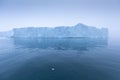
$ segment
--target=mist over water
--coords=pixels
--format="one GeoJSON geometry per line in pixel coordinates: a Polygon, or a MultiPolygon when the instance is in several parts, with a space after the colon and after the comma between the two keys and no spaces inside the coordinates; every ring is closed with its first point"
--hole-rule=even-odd
{"type": "Polygon", "coordinates": [[[119,48],[120,44],[119,46],[114,45],[114,43],[109,42],[109,39],[103,40],[98,39],[74,38],[62,38],[58,39],[54,38],[53,39],[49,38],[48,39],[44,38],[24,39],[10,38],[9,38],[0,39],[0,80],[82,80],[119,80],[120,78],[120,62],[119,58],[120,56],[119,52],[120,52],[119,48]]]}
{"type": "MultiPolygon", "coordinates": [[[[120,0],[0,0],[0,80],[120,80],[120,27],[120,0]],[[13,38],[11,30],[15,28],[21,28],[32,27],[37,28],[42,26],[51,28],[55,26],[64,26],[68,27],[69,26],[73,27],[73,25],[80,22],[86,24],[92,27],[93,26],[98,29],[103,27],[108,28],[109,34],[107,39],[101,39],[100,35],[105,36],[102,31],[99,36],[99,31],[94,33],[94,29],[92,33],[91,30],[89,32],[85,30],[86,31],[79,29],[84,32],[82,37],[88,36],[86,37],[94,36],[94,37],[98,36],[99,38],[94,39],[86,38],[70,38],[70,35],[69,38],[13,38]]],[[[36,37],[37,30],[30,31],[26,30],[22,32],[21,31],[16,33],[20,35],[19,36],[26,37],[26,35],[29,37],[36,37]]],[[[56,35],[61,37],[60,31],[64,35],[67,31],[66,30],[58,30],[57,34],[55,33],[42,31],[43,33],[42,37],[49,36],[56,35]]],[[[71,32],[75,35],[71,37],[81,35],[80,31],[77,28],[76,31],[71,32]],[[77,31],[78,30],[78,33],[73,33],[77,31]]],[[[14,36],[18,37],[18,35],[14,36]]]]}

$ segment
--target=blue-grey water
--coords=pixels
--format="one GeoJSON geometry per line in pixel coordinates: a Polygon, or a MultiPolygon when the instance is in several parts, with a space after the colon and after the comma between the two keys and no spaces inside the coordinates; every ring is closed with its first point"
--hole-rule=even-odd
{"type": "Polygon", "coordinates": [[[31,39],[5,38],[1,38],[0,41],[0,80],[120,80],[120,48],[119,43],[113,41],[98,39],[76,38],[67,38],[51,39],[53,38],[45,39],[47,38],[41,39],[31,39]]]}

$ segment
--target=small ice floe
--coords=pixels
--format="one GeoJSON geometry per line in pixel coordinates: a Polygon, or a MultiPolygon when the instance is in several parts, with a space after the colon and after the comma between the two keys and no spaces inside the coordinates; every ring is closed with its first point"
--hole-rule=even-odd
{"type": "Polygon", "coordinates": [[[52,71],[56,70],[54,69],[56,68],[51,68],[52,71]]]}

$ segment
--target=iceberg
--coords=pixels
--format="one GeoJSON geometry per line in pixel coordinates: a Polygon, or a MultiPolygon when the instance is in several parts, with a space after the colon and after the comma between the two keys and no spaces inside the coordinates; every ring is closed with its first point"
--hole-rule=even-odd
{"type": "Polygon", "coordinates": [[[16,38],[79,38],[77,37],[81,38],[79,37],[91,38],[95,38],[106,39],[108,36],[108,29],[106,28],[99,28],[88,26],[80,23],[74,26],[60,26],[52,28],[48,27],[33,27],[17,28],[13,29],[13,37],[16,38]]]}
{"type": "Polygon", "coordinates": [[[1,32],[0,33],[0,38],[11,38],[9,37],[13,36],[13,31],[3,31],[1,32]]]}

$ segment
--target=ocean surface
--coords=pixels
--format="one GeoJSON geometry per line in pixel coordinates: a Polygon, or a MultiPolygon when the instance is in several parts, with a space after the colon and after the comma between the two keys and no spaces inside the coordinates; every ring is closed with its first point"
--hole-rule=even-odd
{"type": "Polygon", "coordinates": [[[120,46],[118,42],[113,40],[105,39],[107,40],[97,39],[77,38],[57,38],[59,39],[54,38],[50,38],[46,39],[47,38],[41,39],[40,38],[34,39],[30,38],[30,39],[7,38],[0,38],[0,80],[120,80],[120,46]]]}

